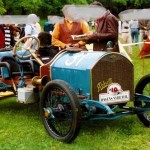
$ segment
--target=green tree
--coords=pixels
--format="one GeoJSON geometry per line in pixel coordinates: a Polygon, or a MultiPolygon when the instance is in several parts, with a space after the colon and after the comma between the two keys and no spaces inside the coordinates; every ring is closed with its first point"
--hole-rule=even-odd
{"type": "Polygon", "coordinates": [[[8,14],[25,14],[35,12],[39,11],[38,10],[42,5],[42,0],[31,0],[33,1],[29,0],[8,0],[10,1],[6,0],[3,0],[4,6],[5,7],[7,11],[5,12],[8,14]]]}
{"type": "Polygon", "coordinates": [[[42,5],[42,6],[39,11],[43,13],[41,14],[56,15],[62,15],[62,11],[61,11],[64,5],[69,4],[88,4],[90,0],[43,0],[42,5]]]}
{"type": "MultiPolygon", "coordinates": [[[[0,0],[0,14],[4,14],[4,13],[13,15],[17,14],[22,15],[20,14],[25,15],[31,13],[35,13],[43,18],[44,16],[46,19],[47,15],[62,15],[61,9],[62,9],[64,5],[69,4],[89,4],[95,0],[0,0]]],[[[139,8],[150,8],[150,0],[98,0],[96,1],[100,1],[106,8],[111,10],[111,12],[117,15],[120,11],[122,11],[126,9],[139,8]]]]}
{"type": "Polygon", "coordinates": [[[127,0],[113,0],[114,4],[115,2],[118,3],[119,3],[123,5],[127,5],[127,0]]]}
{"type": "Polygon", "coordinates": [[[4,14],[6,11],[4,7],[3,2],[4,1],[0,0],[0,14],[4,14]]]}

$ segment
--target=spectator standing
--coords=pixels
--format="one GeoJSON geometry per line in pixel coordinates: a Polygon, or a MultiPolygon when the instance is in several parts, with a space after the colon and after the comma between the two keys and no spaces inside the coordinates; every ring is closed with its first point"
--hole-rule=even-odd
{"type": "Polygon", "coordinates": [[[11,47],[12,45],[12,48],[15,44],[15,40],[14,38],[16,35],[16,31],[21,31],[14,26],[16,25],[4,24],[3,26],[5,38],[5,47],[11,47]]]}
{"type": "MultiPolygon", "coordinates": [[[[146,36],[150,36],[150,20],[143,20],[145,19],[141,20],[143,19],[139,20],[139,33],[140,31],[139,38],[139,42],[141,42],[145,39],[143,38],[146,38],[146,36]]],[[[142,48],[143,44],[140,44],[140,50],[142,48]]]]}
{"type": "MultiPolygon", "coordinates": [[[[33,14],[29,14],[27,18],[28,20],[27,19],[28,22],[25,27],[25,36],[29,36],[27,35],[38,37],[39,33],[41,32],[41,28],[39,22],[38,24],[39,20],[40,19],[36,16],[38,15],[33,14]]],[[[35,40],[31,39],[27,39],[29,40],[25,41],[25,47],[28,46],[26,47],[30,46],[32,49],[36,49],[37,44],[35,40]]]]}
{"type": "Polygon", "coordinates": [[[60,23],[56,23],[53,31],[52,38],[52,45],[60,47],[62,49],[64,49],[70,47],[74,47],[79,48],[86,49],[86,45],[85,47],[86,42],[84,41],[82,41],[78,40],[80,41],[72,40],[74,39],[70,36],[73,35],[77,35],[84,34],[89,32],[89,29],[87,25],[84,21],[78,21],[80,22],[73,21],[69,18],[72,18],[68,15],[70,15],[68,12],[69,6],[67,6],[63,9],[65,10],[64,13],[65,17],[64,21],[60,23]]]}
{"type": "MultiPolygon", "coordinates": [[[[130,30],[130,26],[128,21],[122,21],[121,24],[121,39],[123,44],[125,44],[132,43],[130,30]]],[[[130,46],[128,46],[128,53],[131,54],[132,54],[132,47],[130,46]]]]}
{"type": "Polygon", "coordinates": [[[20,30],[19,39],[20,39],[25,36],[25,28],[26,24],[18,24],[18,26],[20,30]]]}
{"type": "Polygon", "coordinates": [[[41,32],[41,28],[39,22],[38,24],[39,20],[40,19],[36,16],[38,15],[33,14],[29,14],[31,15],[28,15],[28,22],[25,27],[25,36],[28,35],[32,35],[37,37],[40,32],[41,32]]]}
{"type": "Polygon", "coordinates": [[[44,32],[49,32],[51,34],[53,32],[54,28],[54,24],[49,21],[51,20],[47,21],[44,23],[44,32]]]}
{"type": "MultiPolygon", "coordinates": [[[[144,43],[138,55],[139,57],[143,57],[147,55],[150,55],[150,44],[148,43],[144,43]]],[[[145,39],[145,42],[150,42],[150,38],[148,37],[149,38],[145,39]]]]}
{"type": "Polygon", "coordinates": [[[138,20],[132,20],[130,21],[130,25],[131,33],[132,43],[138,43],[139,41],[139,24],[138,20]]]}
{"type": "MultiPolygon", "coordinates": [[[[115,52],[119,52],[118,41],[118,19],[112,14],[111,13],[108,9],[105,14],[100,18],[97,20],[97,24],[96,31],[94,32],[90,32],[86,35],[88,36],[91,41],[92,39],[93,45],[93,50],[96,51],[106,51],[107,49],[107,45],[109,41],[112,41],[113,43],[113,51],[115,52]]],[[[100,2],[96,1],[94,1],[91,5],[103,6],[100,2]]]]}
{"type": "Polygon", "coordinates": [[[4,48],[5,46],[5,39],[4,30],[1,24],[0,26],[0,48],[4,48]]]}

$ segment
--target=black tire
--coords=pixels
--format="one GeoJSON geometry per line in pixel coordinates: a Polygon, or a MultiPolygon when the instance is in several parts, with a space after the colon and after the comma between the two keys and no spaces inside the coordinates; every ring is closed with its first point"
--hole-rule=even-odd
{"type": "MultiPolygon", "coordinates": [[[[150,96],[150,74],[147,75],[141,78],[137,85],[136,84],[135,93],[137,93],[142,94],[146,96],[150,96]]],[[[138,114],[137,115],[140,120],[146,127],[150,127],[150,111],[146,112],[138,114]]],[[[148,103],[140,102],[136,101],[136,99],[135,97],[134,105],[138,107],[149,107],[149,104],[148,103]]]]}
{"type": "Polygon", "coordinates": [[[70,142],[76,138],[79,132],[80,128],[80,124],[81,110],[79,102],[75,93],[71,87],[65,82],[61,80],[55,80],[48,82],[44,88],[42,94],[41,93],[40,108],[40,113],[45,127],[49,135],[50,135],[54,138],[63,142],[69,143],[70,142]],[[49,111],[50,111],[52,115],[48,116],[45,114],[49,111]]]}

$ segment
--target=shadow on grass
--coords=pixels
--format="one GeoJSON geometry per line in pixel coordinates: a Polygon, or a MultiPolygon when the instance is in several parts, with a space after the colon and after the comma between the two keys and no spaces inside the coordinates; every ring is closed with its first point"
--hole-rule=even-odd
{"type": "Polygon", "coordinates": [[[127,116],[119,119],[111,120],[112,121],[108,120],[100,120],[92,121],[88,120],[86,121],[82,121],[81,126],[80,134],[84,134],[82,133],[88,134],[92,134],[93,136],[98,134],[100,135],[108,131],[108,130],[112,132],[115,131],[119,134],[129,135],[134,134],[134,130],[133,129],[138,127],[139,128],[144,128],[144,126],[138,119],[136,115],[129,115],[131,116],[127,116]]]}
{"type": "Polygon", "coordinates": [[[16,97],[10,97],[8,98],[7,98],[0,100],[0,115],[1,113],[5,113],[8,112],[13,114],[11,115],[16,115],[17,113],[27,115],[35,114],[36,116],[36,114],[39,115],[39,103],[27,104],[19,103],[16,101],[16,97]]]}

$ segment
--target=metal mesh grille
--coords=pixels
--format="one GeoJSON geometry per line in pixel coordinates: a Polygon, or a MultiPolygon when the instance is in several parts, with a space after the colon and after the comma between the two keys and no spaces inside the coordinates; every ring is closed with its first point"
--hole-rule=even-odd
{"type": "Polygon", "coordinates": [[[116,53],[115,54],[110,53],[101,58],[95,65],[91,71],[92,79],[91,84],[92,82],[92,99],[97,100],[99,99],[99,93],[107,93],[107,88],[109,84],[113,83],[117,83],[121,85],[123,91],[124,90],[130,90],[131,100],[133,97],[134,90],[133,65],[128,59],[121,55],[116,53]]]}

